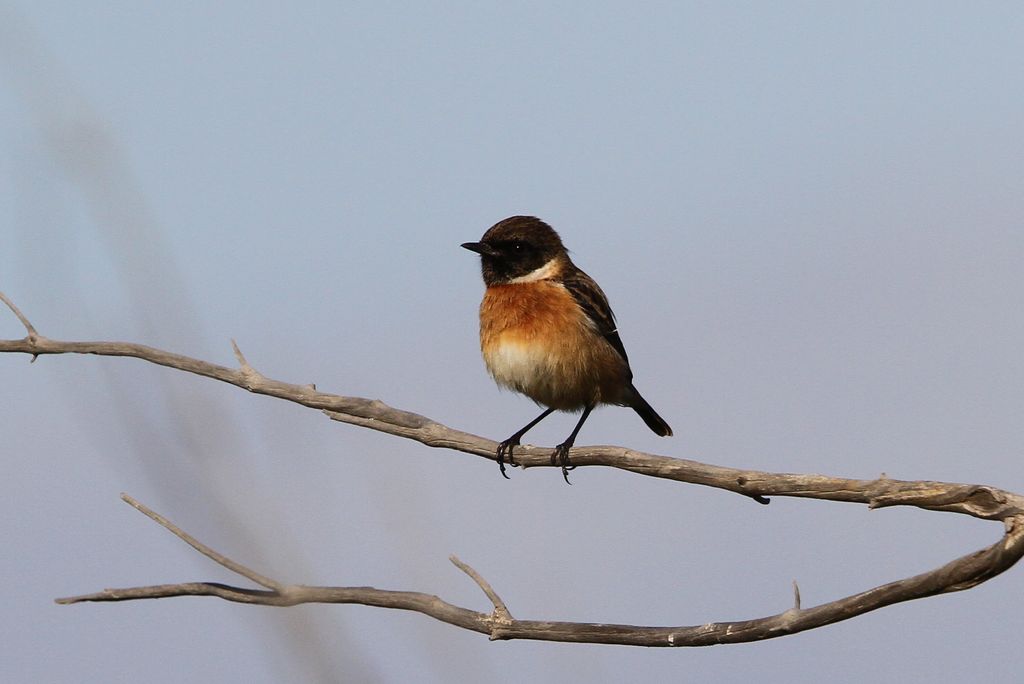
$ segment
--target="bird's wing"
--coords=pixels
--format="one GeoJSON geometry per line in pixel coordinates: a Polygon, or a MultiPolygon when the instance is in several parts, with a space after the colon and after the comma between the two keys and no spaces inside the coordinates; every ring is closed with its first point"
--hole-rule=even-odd
{"type": "Polygon", "coordinates": [[[616,327],[614,314],[604,293],[594,280],[581,270],[574,267],[571,272],[565,275],[563,279],[563,284],[600,333],[628,364],[628,357],[616,327]]]}

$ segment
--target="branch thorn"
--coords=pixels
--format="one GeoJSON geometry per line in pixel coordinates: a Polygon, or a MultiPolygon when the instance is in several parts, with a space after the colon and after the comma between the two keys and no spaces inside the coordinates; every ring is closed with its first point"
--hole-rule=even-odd
{"type": "Polygon", "coordinates": [[[252,368],[241,351],[235,340],[232,337],[231,343],[235,357],[243,371],[251,371],[252,368]]]}

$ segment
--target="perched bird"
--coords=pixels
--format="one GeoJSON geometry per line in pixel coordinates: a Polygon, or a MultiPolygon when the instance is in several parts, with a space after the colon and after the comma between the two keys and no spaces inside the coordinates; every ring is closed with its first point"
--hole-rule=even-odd
{"type": "Polygon", "coordinates": [[[568,438],[554,449],[551,464],[559,464],[568,483],[569,451],[585,421],[598,403],[632,407],[652,431],[661,436],[672,436],[672,430],[634,387],[627,355],[615,325],[614,315],[599,285],[572,262],[558,234],[546,222],[531,216],[512,216],[493,225],[478,242],[462,243],[462,247],[480,254],[485,293],[480,309],[480,342],[487,369],[498,384],[520,392],[547,408],[542,414],[498,445],[496,456],[502,475],[506,477],[505,461],[514,466],[513,451],[525,433],[554,411],[582,411],[581,417],[568,438]]]}

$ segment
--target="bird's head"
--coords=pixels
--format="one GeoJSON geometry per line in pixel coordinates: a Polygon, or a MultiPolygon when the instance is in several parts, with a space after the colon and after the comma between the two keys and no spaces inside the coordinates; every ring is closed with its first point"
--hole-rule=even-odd
{"type": "Polygon", "coordinates": [[[463,243],[462,247],[480,254],[484,281],[488,285],[535,281],[557,276],[568,261],[567,253],[557,233],[545,222],[535,217],[525,216],[513,216],[499,222],[486,231],[480,241],[463,243]]]}

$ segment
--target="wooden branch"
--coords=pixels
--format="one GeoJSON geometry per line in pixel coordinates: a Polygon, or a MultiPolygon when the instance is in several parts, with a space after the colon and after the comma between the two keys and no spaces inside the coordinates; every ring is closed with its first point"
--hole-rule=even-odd
{"type": "MultiPolygon", "coordinates": [[[[895,603],[970,588],[1005,571],[1024,555],[1024,496],[990,486],[923,481],[892,480],[884,476],[871,480],[740,470],[610,446],[573,447],[571,455],[574,466],[607,466],[645,475],[728,490],[767,504],[769,496],[788,496],[867,504],[871,509],[899,505],[957,513],[1004,522],[1005,533],[997,543],[931,571],[811,608],[801,608],[799,588],[794,582],[792,607],[776,615],[747,621],[714,623],[688,627],[660,627],[522,620],[514,619],[503,601],[483,577],[453,556],[450,560],[473,579],[492,603],[492,613],[482,613],[456,606],[429,594],[360,587],[318,587],[282,584],[233,561],[203,545],[162,517],[127,496],[125,500],[219,564],[263,587],[255,590],[216,583],[191,583],[117,589],[57,600],[61,603],[130,600],[192,595],[214,596],[231,601],[282,607],[311,602],[350,603],[415,611],[456,626],[487,634],[493,639],[525,639],[654,646],[695,646],[763,640],[827,625],[895,603]]],[[[40,355],[72,353],[131,357],[225,382],[258,394],[275,397],[321,410],[334,420],[494,460],[497,442],[445,426],[421,415],[394,408],[379,401],[319,392],[314,385],[295,385],[266,378],[249,364],[235,342],[231,342],[240,367],[236,370],[146,346],[121,342],[65,342],[41,336],[2,292],[0,300],[9,305],[29,334],[21,340],[0,340],[0,351],[40,355]]],[[[517,449],[516,460],[522,467],[550,467],[550,448],[524,447],[517,449]]]]}
{"type": "MultiPolygon", "coordinates": [[[[787,496],[865,504],[873,508],[900,505],[965,514],[989,520],[1002,520],[1024,514],[1024,497],[994,487],[927,481],[902,481],[881,477],[868,481],[807,474],[776,473],[730,468],[612,446],[577,446],[570,451],[573,466],[605,466],[654,477],[728,490],[766,503],[769,496],[787,496]]],[[[497,442],[443,425],[422,415],[394,408],[378,400],[319,392],[313,384],[297,385],[266,378],[249,364],[233,340],[232,345],[241,368],[233,369],[147,346],[123,342],[78,342],[53,340],[38,334],[21,312],[17,314],[30,333],[20,340],[0,340],[0,352],[26,353],[34,356],[71,353],[135,358],[228,383],[257,394],[274,397],[323,411],[331,419],[417,441],[427,446],[450,449],[494,460],[497,442]]],[[[525,445],[516,449],[516,461],[523,468],[550,467],[551,448],[525,445]]],[[[0,293],[0,299],[13,308],[13,304],[0,293]]]]}
{"type": "Polygon", "coordinates": [[[209,582],[199,582],[103,590],[97,593],[58,599],[56,603],[104,602],[188,596],[211,596],[234,602],[281,607],[307,603],[356,604],[418,612],[451,625],[488,635],[493,640],[527,639],[549,641],[669,647],[700,646],[758,641],[783,636],[839,622],[891,604],[943,593],[968,589],[993,577],[1012,566],[1024,553],[1024,517],[1008,520],[1004,537],[996,544],[953,561],[937,569],[812,608],[802,609],[794,582],[794,606],[776,615],[744,621],[711,623],[695,626],[664,627],[554,621],[520,620],[513,618],[502,600],[481,575],[454,556],[449,559],[472,578],[490,599],[494,609],[486,614],[451,604],[436,596],[418,592],[383,590],[370,587],[330,587],[283,584],[266,578],[204,546],[165,519],[125,494],[122,498],[217,563],[256,582],[269,590],[252,589],[209,582]]]}

